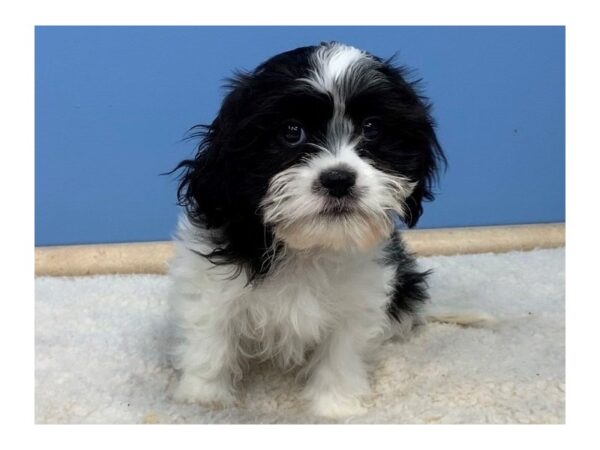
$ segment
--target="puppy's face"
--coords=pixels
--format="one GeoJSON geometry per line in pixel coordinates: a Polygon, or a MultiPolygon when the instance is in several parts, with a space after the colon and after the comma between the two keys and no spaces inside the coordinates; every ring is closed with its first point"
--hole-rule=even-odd
{"type": "Polygon", "coordinates": [[[235,222],[254,215],[276,240],[292,248],[367,249],[389,236],[394,227],[393,215],[397,214],[411,227],[420,217],[422,198],[431,199],[430,185],[438,162],[443,156],[436,139],[427,105],[402,75],[402,71],[379,59],[357,49],[339,44],[323,44],[317,47],[300,48],[274,57],[250,73],[236,76],[217,118],[207,130],[195,161],[188,161],[188,172],[182,183],[190,213],[209,227],[235,227],[235,222]]]}

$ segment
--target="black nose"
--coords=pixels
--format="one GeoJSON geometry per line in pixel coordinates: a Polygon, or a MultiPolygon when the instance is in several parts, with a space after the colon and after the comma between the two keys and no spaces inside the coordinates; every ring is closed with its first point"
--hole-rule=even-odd
{"type": "Polygon", "coordinates": [[[340,198],[349,194],[351,188],[355,185],[356,179],[356,173],[350,169],[338,167],[339,168],[334,168],[323,171],[320,175],[319,180],[322,186],[328,190],[329,194],[335,197],[340,198]]]}

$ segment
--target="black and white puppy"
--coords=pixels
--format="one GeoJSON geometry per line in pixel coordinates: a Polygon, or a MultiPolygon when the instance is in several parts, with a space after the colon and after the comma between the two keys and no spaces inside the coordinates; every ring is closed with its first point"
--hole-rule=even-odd
{"type": "Polygon", "coordinates": [[[183,161],[177,168],[183,170],[178,194],[186,213],[180,219],[175,259],[169,270],[173,280],[173,304],[178,335],[173,366],[182,373],[173,395],[179,401],[228,404],[235,399],[235,387],[248,361],[255,359],[275,360],[284,367],[299,366],[306,380],[305,393],[314,413],[325,416],[345,416],[365,411],[360,399],[370,390],[366,364],[373,346],[396,333],[407,332],[418,320],[420,307],[426,299],[426,273],[418,271],[414,260],[405,250],[393,222],[397,215],[411,228],[422,214],[422,201],[433,199],[431,188],[438,166],[446,161],[435,134],[429,104],[405,78],[405,71],[362,50],[337,43],[324,43],[318,46],[299,48],[273,57],[250,72],[236,75],[216,119],[198,133],[202,136],[195,159],[183,161]]]}

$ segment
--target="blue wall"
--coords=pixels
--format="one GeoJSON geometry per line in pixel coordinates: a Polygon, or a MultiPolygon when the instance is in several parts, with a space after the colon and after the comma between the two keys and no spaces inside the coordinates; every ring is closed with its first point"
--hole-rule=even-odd
{"type": "Polygon", "coordinates": [[[450,162],[435,202],[427,204],[419,228],[563,221],[565,212],[564,143],[564,27],[37,27],[36,31],[35,194],[36,245],[162,240],[171,237],[178,211],[175,201],[175,179],[158,175],[193,153],[193,143],[181,141],[189,126],[212,121],[223,95],[222,80],[236,68],[249,69],[275,53],[325,40],[342,41],[386,58],[399,50],[398,61],[416,69],[416,75],[424,78],[427,95],[433,100],[440,138],[450,162]]]}

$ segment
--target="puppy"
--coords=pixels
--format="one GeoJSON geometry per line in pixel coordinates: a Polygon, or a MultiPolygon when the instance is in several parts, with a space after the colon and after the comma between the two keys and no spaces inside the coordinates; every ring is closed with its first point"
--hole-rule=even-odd
{"type": "Polygon", "coordinates": [[[361,400],[369,392],[368,357],[381,340],[411,329],[419,320],[419,310],[426,298],[426,273],[419,271],[394,228],[396,216],[412,228],[422,214],[422,201],[434,199],[431,189],[438,167],[446,161],[437,139],[428,103],[405,77],[405,71],[373,55],[341,43],[323,43],[318,46],[303,47],[274,56],[250,72],[237,74],[230,82],[229,91],[214,122],[196,129],[201,139],[195,158],[181,162],[175,170],[182,170],[178,195],[185,212],[180,219],[176,244],[176,257],[169,270],[173,281],[172,304],[178,331],[173,363],[181,375],[173,394],[176,401],[231,404],[235,397],[235,388],[249,360],[273,360],[285,368],[297,366],[305,381],[304,394],[315,415],[338,417],[365,412],[361,400]]]}

